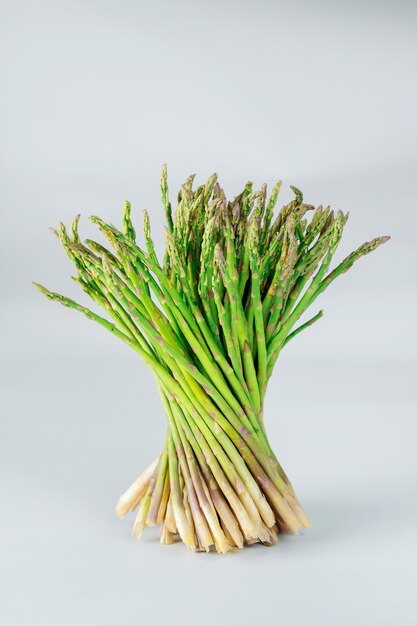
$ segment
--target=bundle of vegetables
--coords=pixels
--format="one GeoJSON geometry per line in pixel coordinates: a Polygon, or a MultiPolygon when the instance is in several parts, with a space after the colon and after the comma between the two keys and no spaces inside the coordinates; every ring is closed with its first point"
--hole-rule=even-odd
{"type": "Polygon", "coordinates": [[[295,197],[273,217],[281,185],[279,181],[268,198],[266,184],[255,192],[250,181],[235,199],[228,201],[214,174],[206,183],[193,189],[194,176],[189,177],[180,190],[174,216],[168,194],[166,166],[161,175],[162,202],[167,218],[165,258],[159,262],[151,235],[148,213],[144,212],[144,247],[138,246],[129,203],[125,202],[121,230],[97,217],[90,217],[113,248],[113,252],[94,240],[80,241],[77,215],[68,232],[62,223],[55,233],[77,270],[76,282],[108,314],[106,318],[68,298],[35,284],[45,296],[83,313],[121,339],[142,357],[155,377],[168,422],[167,438],[161,453],[120,498],[115,511],[120,517],[138,508],[132,534],[140,538],[146,526],[161,524],[161,544],[171,544],[177,535],[193,551],[214,549],[220,552],[258,542],[271,546],[278,541],[278,532],[296,532],[311,525],[270,445],[263,421],[263,404],[268,382],[280,352],[289,341],[321,317],[322,310],[296,328],[297,320],[324,290],[359,259],[389,239],[382,236],[360,246],[329,273],[330,263],[341,238],[348,215],[303,203],[302,193],[292,186],[295,197]]]}

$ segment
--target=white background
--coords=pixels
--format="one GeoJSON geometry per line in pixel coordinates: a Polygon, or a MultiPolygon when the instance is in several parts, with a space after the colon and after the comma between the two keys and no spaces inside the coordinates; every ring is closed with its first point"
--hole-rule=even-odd
{"type": "Polygon", "coordinates": [[[415,2],[256,2],[27,1],[1,2],[1,315],[1,411],[0,622],[6,626],[61,626],[153,623],[179,625],[278,623],[318,626],[410,626],[417,623],[415,592],[416,556],[416,261],[415,257],[417,136],[416,35],[417,15],[415,2]],[[163,217],[158,190],[160,167],[168,162],[172,194],[192,171],[200,182],[217,170],[227,194],[236,195],[248,179],[271,185],[284,178],[283,202],[289,198],[290,183],[303,189],[306,201],[351,211],[339,256],[377,235],[392,234],[392,240],[338,281],[317,303],[327,315],[287,347],[272,379],[265,411],[272,442],[314,524],[302,537],[284,537],[274,549],[257,546],[234,555],[198,555],[187,552],[183,546],[160,547],[156,533],[148,532],[139,543],[129,536],[133,519],[117,520],[112,511],[118,496],[157,454],[164,440],[165,420],[150,374],[133,353],[81,316],[43,300],[31,286],[32,279],[84,301],[68,277],[72,268],[47,228],[82,212],[81,228],[86,237],[95,233],[86,216],[96,213],[118,224],[123,201],[130,198],[137,222],[142,208],[149,209],[156,239],[161,247],[163,217]]]}

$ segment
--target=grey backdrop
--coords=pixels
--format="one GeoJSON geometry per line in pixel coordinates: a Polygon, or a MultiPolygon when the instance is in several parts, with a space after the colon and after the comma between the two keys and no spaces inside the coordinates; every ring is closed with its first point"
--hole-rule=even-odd
{"type": "Polygon", "coordinates": [[[59,626],[151,623],[181,625],[277,623],[329,626],[415,625],[416,523],[416,256],[416,4],[412,2],[271,2],[184,2],[15,0],[1,3],[1,354],[1,498],[0,623],[9,626],[59,626]],[[140,543],[130,537],[132,518],[118,521],[112,511],[119,495],[161,448],[166,424],[150,374],[139,360],[113,338],[77,314],[42,299],[31,287],[31,279],[70,295],[79,294],[69,278],[72,269],[47,228],[82,211],[81,231],[87,236],[94,232],[85,217],[95,212],[117,223],[123,200],[130,199],[138,220],[142,208],[148,208],[159,245],[163,220],[158,189],[160,166],[168,161],[172,191],[193,171],[201,181],[217,170],[227,192],[234,195],[250,177],[257,184],[285,179],[284,201],[291,183],[301,187],[307,200],[352,212],[339,257],[373,236],[390,233],[393,240],[340,279],[316,306],[325,308],[325,318],[290,344],[278,365],[267,397],[266,416],[271,439],[314,524],[301,538],[285,537],[275,549],[255,547],[236,555],[194,555],[181,546],[159,547],[157,533],[148,532],[140,543]]]}

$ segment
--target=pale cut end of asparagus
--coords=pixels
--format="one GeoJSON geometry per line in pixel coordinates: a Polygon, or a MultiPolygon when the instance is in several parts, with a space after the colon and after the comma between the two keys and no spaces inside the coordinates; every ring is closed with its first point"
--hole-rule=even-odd
{"type": "Polygon", "coordinates": [[[167,529],[166,524],[163,524],[162,526],[160,539],[160,543],[163,545],[172,545],[174,542],[174,533],[167,529]]]}
{"type": "Polygon", "coordinates": [[[142,535],[146,526],[146,519],[150,504],[151,496],[154,484],[154,479],[152,478],[150,482],[149,486],[143,499],[135,520],[132,532],[132,534],[135,538],[139,539],[142,535]]]}
{"type": "Polygon", "coordinates": [[[279,540],[278,533],[278,529],[276,525],[275,525],[271,528],[269,528],[265,527],[264,532],[264,537],[262,541],[263,544],[268,547],[271,547],[277,544],[279,540]]]}
{"type": "Polygon", "coordinates": [[[145,494],[151,479],[158,464],[159,458],[158,456],[144,471],[134,482],[118,500],[115,510],[115,514],[119,517],[124,517],[131,511],[135,509],[145,494]]]}
{"type": "Polygon", "coordinates": [[[214,538],[214,544],[215,548],[218,553],[226,553],[233,549],[235,546],[234,542],[227,539],[226,536],[222,537],[218,536],[214,538]]]}
{"type": "Polygon", "coordinates": [[[167,530],[171,532],[172,534],[176,534],[178,531],[173,510],[172,501],[172,492],[169,497],[167,507],[165,519],[165,524],[164,524],[167,530]]]}
{"type": "Polygon", "coordinates": [[[190,525],[182,501],[180,504],[179,497],[175,494],[173,494],[172,501],[172,506],[176,524],[178,529],[178,532],[184,544],[193,551],[197,551],[197,547],[196,540],[193,530],[190,525]]]}

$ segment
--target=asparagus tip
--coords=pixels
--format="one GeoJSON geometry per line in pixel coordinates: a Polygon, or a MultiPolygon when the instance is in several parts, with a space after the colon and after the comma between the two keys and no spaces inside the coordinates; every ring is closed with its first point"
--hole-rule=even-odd
{"type": "Polygon", "coordinates": [[[46,296],[49,297],[53,297],[53,293],[48,290],[47,288],[40,284],[36,282],[32,281],[33,286],[41,293],[46,296]]]}

